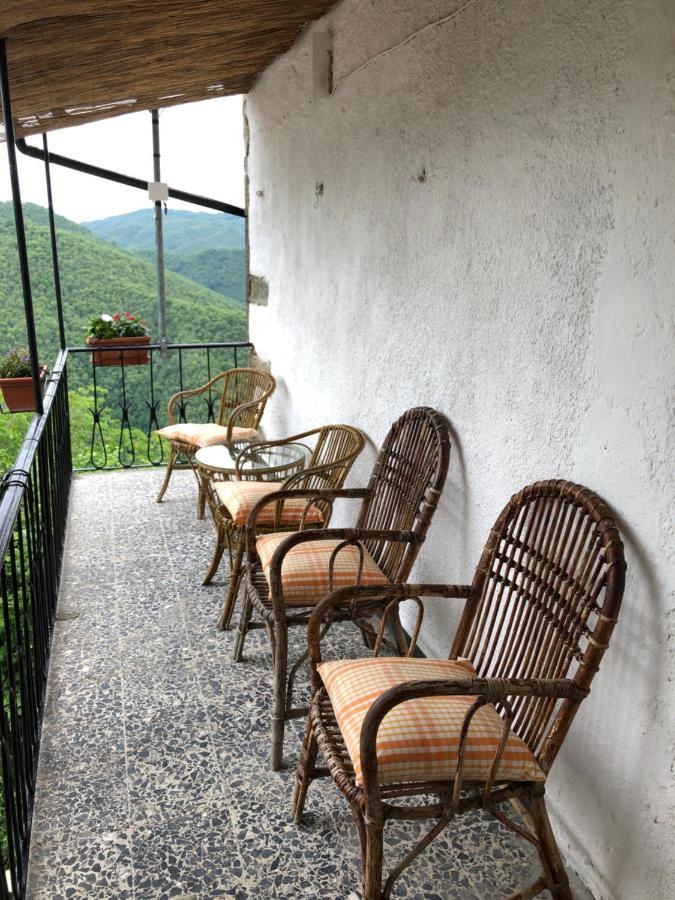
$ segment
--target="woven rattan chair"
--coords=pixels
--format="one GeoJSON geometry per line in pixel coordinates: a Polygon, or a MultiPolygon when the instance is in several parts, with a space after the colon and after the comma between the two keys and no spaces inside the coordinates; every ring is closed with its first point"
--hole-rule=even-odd
{"type": "MultiPolygon", "coordinates": [[[[308,654],[303,655],[288,669],[288,628],[306,625],[311,611],[332,586],[341,587],[350,584],[388,584],[406,579],[424,540],[445,482],[449,461],[450,445],[446,418],[428,407],[410,409],[392,425],[375,463],[367,489],[285,491],[262,500],[252,509],[246,534],[248,566],[245,591],[234,649],[234,660],[240,661],[246,633],[252,628],[267,628],[273,651],[272,769],[277,770],[281,767],[285,721],[303,716],[307,708],[293,708],[292,698],[295,675],[308,654]],[[355,527],[308,532],[304,529],[294,534],[258,534],[256,523],[266,506],[281,499],[304,499],[308,505],[342,498],[359,498],[362,502],[355,527]],[[254,608],[260,619],[251,622],[254,608]]],[[[384,601],[378,600],[369,610],[360,610],[356,622],[364,632],[373,631],[367,620],[383,609],[384,601]]],[[[397,615],[391,618],[400,648],[406,649],[397,615]]],[[[350,610],[342,610],[338,618],[353,619],[350,610]]]]}
{"type": "MultiPolygon", "coordinates": [[[[258,427],[268,399],[276,388],[276,381],[270,373],[252,368],[237,368],[220,373],[204,385],[194,389],[177,392],[169,399],[167,410],[169,425],[157,431],[158,435],[171,444],[163,483],[156,499],[158,503],[162,500],[179,456],[184,456],[190,465],[197,450],[204,446],[256,439],[258,427]],[[186,399],[206,394],[211,395],[220,391],[219,412],[215,423],[189,423],[177,421],[176,409],[183,410],[186,399]]],[[[205,498],[200,487],[199,516],[203,515],[205,498]]]]}
{"type": "MultiPolygon", "coordinates": [[[[457,815],[482,807],[537,848],[544,873],[533,885],[510,898],[533,898],[547,888],[556,900],[569,900],[572,895],[547,815],[544,784],[581,702],[588,694],[616,622],[624,589],[625,567],[622,542],[610,512],[602,500],[583,487],[565,481],[547,481],[527,487],[510,499],[491,532],[471,585],[399,585],[385,589],[392,609],[405,599],[429,596],[467,600],[448,660],[375,658],[322,663],[320,648],[321,630],[343,606],[369,605],[383,592],[377,588],[347,588],[334,592],[315,608],[307,628],[314,690],[297,777],[293,817],[299,823],[310,781],[329,773],[350,804],[361,842],[364,900],[389,899],[395,879],[457,815]],[[383,828],[389,818],[439,820],[382,884],[383,828]],[[521,817],[516,822],[498,806],[509,800],[521,817]],[[359,708],[358,696],[366,689],[369,700],[359,708]],[[328,766],[316,767],[319,749],[328,766]]],[[[415,637],[418,632],[424,607],[419,599],[415,637]]]]}
{"type": "MultiPolygon", "coordinates": [[[[236,481],[222,481],[211,485],[209,500],[217,529],[216,545],[211,563],[203,583],[209,584],[217,572],[223,553],[227,548],[230,559],[230,573],[228,591],[218,626],[221,631],[229,626],[240,582],[242,557],[245,545],[245,527],[250,511],[265,491],[284,491],[292,489],[307,491],[339,490],[364,445],[364,435],[357,429],[347,425],[328,425],[279,440],[252,444],[242,450],[236,460],[236,481]],[[306,467],[278,483],[247,480],[247,460],[259,451],[314,439],[313,451],[306,467]]],[[[293,531],[303,527],[328,527],[333,504],[326,500],[318,500],[308,508],[304,500],[282,501],[266,508],[269,520],[268,526],[258,519],[257,530],[259,534],[267,531],[293,531]]]]}

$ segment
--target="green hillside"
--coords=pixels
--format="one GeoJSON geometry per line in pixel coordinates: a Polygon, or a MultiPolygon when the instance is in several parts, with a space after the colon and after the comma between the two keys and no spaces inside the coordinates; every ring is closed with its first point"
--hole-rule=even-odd
{"type": "Polygon", "coordinates": [[[225,296],[234,298],[243,304],[245,299],[246,267],[244,250],[218,249],[210,249],[191,254],[170,253],[166,264],[173,271],[212,290],[225,296]]]}
{"type": "MultiPolygon", "coordinates": [[[[171,209],[163,218],[163,231],[166,268],[224,295],[245,304],[245,224],[243,219],[223,213],[214,214],[171,209]]],[[[83,223],[83,227],[97,235],[151,262],[155,260],[155,231],[153,210],[149,208],[126,214],[83,223]]]]}
{"type": "MultiPolygon", "coordinates": [[[[130,309],[143,315],[147,320],[153,333],[157,335],[156,274],[153,265],[99,239],[74,223],[62,219],[58,231],[58,245],[67,340],[70,345],[82,344],[82,333],[90,316],[113,308],[130,309]]],[[[167,311],[169,339],[175,341],[246,340],[246,317],[239,304],[169,271],[166,277],[167,311]]],[[[55,313],[48,227],[38,221],[45,211],[27,203],[25,216],[38,340],[51,357],[56,350],[55,313]]],[[[22,302],[12,212],[10,203],[0,203],[0,308],[3,314],[3,326],[0,341],[2,348],[25,341],[23,315],[15,316],[22,308],[22,302]]]]}
{"type": "MultiPolygon", "coordinates": [[[[129,309],[142,315],[148,322],[152,335],[157,338],[156,272],[153,265],[93,235],[84,228],[59,218],[58,239],[67,344],[81,347],[87,321],[93,315],[108,311],[129,309]]],[[[168,338],[172,342],[239,341],[247,339],[246,314],[240,303],[209,290],[177,274],[166,272],[168,338]]],[[[58,345],[49,235],[45,210],[27,203],[25,209],[26,227],[38,342],[41,359],[48,365],[54,360],[58,345]]],[[[0,202],[0,351],[26,343],[22,296],[11,204],[0,202]]],[[[137,366],[126,370],[126,384],[130,418],[133,425],[145,429],[149,420],[150,366],[137,366]]],[[[166,399],[179,388],[178,358],[175,352],[162,361],[157,353],[152,373],[160,423],[164,422],[166,399]]],[[[122,398],[119,369],[97,370],[97,383],[107,394],[106,405],[117,421],[122,398]]],[[[207,375],[206,355],[203,351],[183,352],[185,388],[205,383],[207,375]]],[[[69,364],[69,388],[86,390],[92,385],[92,371],[88,356],[71,357],[69,364]]],[[[212,375],[232,364],[233,351],[213,351],[211,361],[212,375]]],[[[205,412],[201,407],[192,414],[203,416],[205,412]]]]}

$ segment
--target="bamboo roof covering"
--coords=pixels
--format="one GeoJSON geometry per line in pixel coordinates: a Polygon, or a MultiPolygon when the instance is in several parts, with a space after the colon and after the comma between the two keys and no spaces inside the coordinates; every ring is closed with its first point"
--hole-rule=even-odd
{"type": "Polygon", "coordinates": [[[207,98],[248,92],[258,74],[290,47],[306,24],[324,14],[336,0],[1,0],[0,5],[0,36],[5,36],[16,134],[20,137],[138,110],[158,108],[207,98]]]}

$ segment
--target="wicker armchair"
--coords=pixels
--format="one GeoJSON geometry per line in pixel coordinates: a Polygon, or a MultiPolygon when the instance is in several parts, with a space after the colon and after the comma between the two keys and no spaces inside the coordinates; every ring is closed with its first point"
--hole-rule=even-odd
{"type": "MultiPolygon", "coordinates": [[[[273,376],[267,372],[252,368],[237,368],[220,373],[204,385],[195,389],[180,391],[169,398],[167,412],[169,425],[158,430],[157,435],[171,443],[164,480],[156,500],[161,501],[167,489],[177,459],[181,454],[186,457],[190,466],[197,450],[205,446],[252,440],[258,435],[257,430],[268,399],[276,388],[276,382],[273,376]],[[185,423],[177,420],[176,407],[182,412],[185,399],[217,391],[221,393],[218,416],[215,423],[185,423]]],[[[205,499],[200,486],[199,516],[203,515],[205,499]]]]}
{"type": "MultiPolygon", "coordinates": [[[[297,489],[305,491],[339,490],[364,445],[364,436],[358,429],[345,425],[328,425],[279,440],[252,444],[242,450],[236,460],[235,481],[221,481],[212,485],[209,499],[217,529],[217,539],[213,557],[203,583],[209,584],[217,572],[224,550],[228,550],[230,561],[230,573],[228,591],[219,622],[219,630],[228,629],[241,579],[241,566],[245,542],[245,526],[251,509],[259,499],[267,493],[297,489]],[[315,439],[313,451],[306,467],[288,477],[282,482],[246,480],[246,465],[251,455],[267,449],[307,440],[315,439]]],[[[266,508],[268,524],[259,519],[257,525],[258,533],[269,531],[292,531],[307,527],[327,527],[333,506],[327,499],[318,500],[307,508],[304,500],[282,500],[266,508]]]]}
{"type": "MultiPolygon", "coordinates": [[[[307,708],[293,708],[293,683],[299,667],[307,658],[306,652],[288,669],[288,628],[306,625],[312,610],[331,588],[360,583],[386,585],[406,579],[424,540],[445,482],[449,462],[450,446],[447,423],[442,415],[428,407],[411,409],[392,425],[375,463],[367,489],[283,491],[258,502],[250,514],[246,533],[248,566],[245,592],[234,649],[234,660],[240,661],[246,633],[252,628],[267,628],[273,652],[272,768],[277,771],[281,766],[285,721],[303,716],[307,708]],[[307,506],[342,498],[357,498],[363,501],[354,528],[313,531],[301,530],[294,534],[258,534],[257,523],[269,504],[281,500],[304,499],[307,506]],[[251,622],[254,608],[260,619],[251,622]]],[[[358,616],[343,608],[335,619],[354,620],[366,635],[375,634],[369,622],[386,604],[380,597],[369,609],[360,609],[358,616]]],[[[393,629],[400,649],[408,647],[397,616],[392,616],[393,629]]]]}
{"type": "Polygon", "coordinates": [[[348,800],[361,842],[364,900],[389,899],[395,879],[457,815],[482,807],[537,848],[544,873],[533,885],[510,898],[532,898],[548,888],[555,900],[570,900],[572,894],[548,818],[544,797],[546,778],[603,657],[619,613],[625,578],[623,546],[610,511],[602,500],[583,487],[564,481],[545,481],[527,487],[511,498],[491,531],[471,585],[397,585],[386,588],[390,611],[406,599],[414,598],[419,608],[414,637],[421,623],[423,595],[467,600],[448,660],[374,658],[323,663],[320,650],[321,631],[341,607],[367,605],[384,593],[379,588],[347,588],[334,592],[315,608],[307,628],[314,691],[297,776],[293,813],[299,823],[310,781],[329,773],[348,800]],[[389,819],[437,819],[436,823],[382,883],[384,824],[389,819]],[[515,821],[497,805],[510,800],[522,821],[515,821]],[[369,700],[359,708],[358,698],[366,689],[369,700]],[[328,766],[316,767],[319,749],[328,766]]]}

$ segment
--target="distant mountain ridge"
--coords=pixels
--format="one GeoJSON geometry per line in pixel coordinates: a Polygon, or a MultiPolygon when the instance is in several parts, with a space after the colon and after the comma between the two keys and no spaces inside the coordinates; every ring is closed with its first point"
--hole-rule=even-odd
{"type": "MultiPolygon", "coordinates": [[[[22,204],[24,220],[46,227],[50,226],[49,225],[48,209],[37,204],[27,202],[22,204]]],[[[87,230],[82,226],[71,220],[61,215],[55,214],[55,221],[57,230],[73,232],[78,232],[85,234],[87,230]]],[[[0,201],[0,222],[11,222],[13,225],[13,210],[11,202],[4,202],[0,201]]]]}
{"type": "MultiPolygon", "coordinates": [[[[184,276],[218,293],[245,303],[245,219],[224,213],[209,213],[170,209],[163,217],[163,233],[166,268],[184,276]]],[[[82,223],[82,227],[102,238],[149,261],[155,262],[155,236],[154,209],[147,208],[124,214],[82,223]]]]}
{"type": "MultiPolygon", "coordinates": [[[[245,235],[244,219],[225,213],[211,213],[169,209],[163,216],[163,229],[165,252],[192,253],[211,248],[244,249],[245,235]]],[[[82,222],[82,227],[132,252],[155,251],[154,209],[144,208],[132,212],[97,220],[82,222]]]]}

